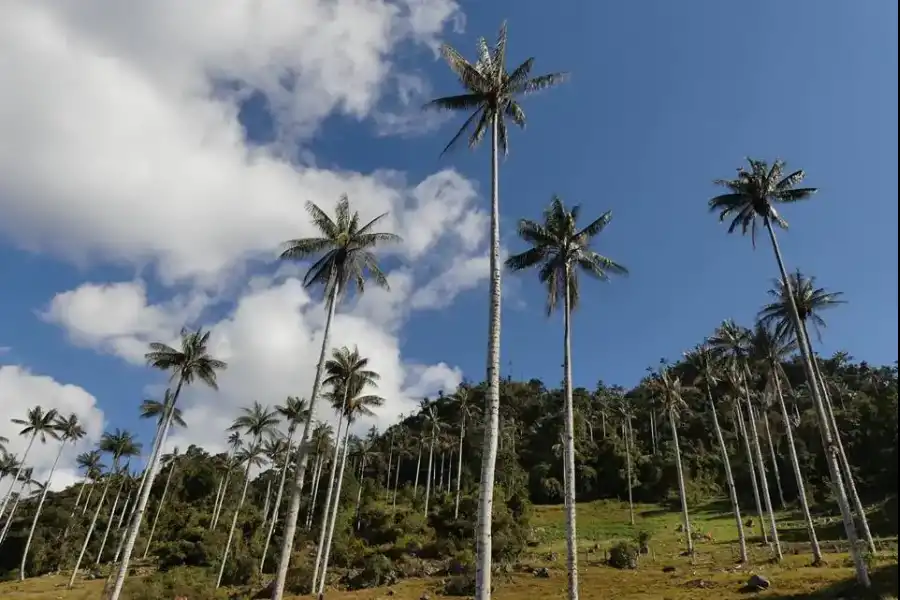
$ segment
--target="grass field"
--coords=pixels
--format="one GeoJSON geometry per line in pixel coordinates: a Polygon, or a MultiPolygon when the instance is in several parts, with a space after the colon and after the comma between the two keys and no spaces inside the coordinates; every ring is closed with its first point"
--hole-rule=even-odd
{"type": "MultiPolygon", "coordinates": [[[[897,540],[886,540],[880,556],[870,558],[875,592],[867,597],[852,591],[853,572],[846,554],[840,551],[840,544],[833,541],[841,526],[832,519],[822,519],[820,530],[827,565],[812,568],[804,526],[794,515],[782,514],[779,530],[787,555],[781,564],[772,564],[769,548],[758,541],[759,527],[754,526],[750,566],[735,568],[737,530],[726,505],[715,503],[696,508],[692,516],[697,529],[711,538],[696,542],[694,559],[680,555],[684,548],[683,534],[678,533],[679,513],[657,506],[636,506],[636,526],[630,526],[627,506],[613,501],[578,505],[578,522],[581,599],[586,600],[725,600],[747,598],[824,600],[831,598],[897,598],[897,540]],[[642,557],[637,570],[618,570],[604,565],[605,550],[619,540],[632,539],[640,529],[651,533],[651,554],[642,557]],[[763,574],[773,583],[766,592],[749,594],[741,590],[751,573],[763,574]]],[[[539,543],[520,558],[520,567],[547,567],[552,576],[541,580],[524,571],[494,576],[495,600],[555,599],[566,597],[565,528],[562,507],[536,507],[532,520],[539,543]]],[[[84,600],[100,598],[103,581],[87,581],[70,591],[64,589],[65,576],[49,576],[18,583],[0,584],[0,600],[84,600]]],[[[440,580],[409,580],[388,588],[348,592],[329,591],[329,600],[419,600],[426,591],[434,599],[440,587],[440,580]]]]}

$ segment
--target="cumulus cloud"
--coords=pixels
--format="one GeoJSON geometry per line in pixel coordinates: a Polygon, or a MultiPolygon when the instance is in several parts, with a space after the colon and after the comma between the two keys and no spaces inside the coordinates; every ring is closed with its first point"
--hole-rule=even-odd
{"type": "MultiPolygon", "coordinates": [[[[25,419],[28,410],[39,404],[44,410],[56,409],[62,415],[76,414],[87,434],[77,445],[69,445],[65,450],[51,484],[51,489],[57,490],[71,484],[76,478],[75,459],[78,453],[86,450],[100,438],[104,421],[103,412],[98,408],[96,398],[80,387],[69,384],[61,384],[49,376],[35,374],[22,367],[14,365],[0,365],[0,400],[4,417],[0,422],[0,437],[8,438],[7,450],[21,458],[28,444],[28,437],[19,435],[22,426],[10,422],[12,418],[25,419]]],[[[36,440],[27,457],[27,465],[34,468],[32,479],[41,482],[45,481],[59,448],[59,441],[49,440],[45,445],[36,440]]],[[[6,494],[7,480],[0,487],[0,494],[6,494]]]]}

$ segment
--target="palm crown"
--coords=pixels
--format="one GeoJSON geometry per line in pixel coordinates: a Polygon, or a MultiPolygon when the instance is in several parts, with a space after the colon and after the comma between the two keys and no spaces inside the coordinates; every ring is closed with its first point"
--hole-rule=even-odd
{"type": "Polygon", "coordinates": [[[259,402],[254,402],[252,406],[242,408],[242,414],[235,419],[229,431],[243,431],[254,440],[270,435],[273,433],[279,422],[276,412],[264,407],[259,402]]]}
{"type": "MultiPolygon", "coordinates": [[[[172,398],[172,390],[166,389],[163,402],[153,399],[145,399],[140,406],[140,417],[146,419],[157,419],[161,421],[164,415],[165,409],[171,402],[172,398]]],[[[173,410],[172,423],[177,426],[182,428],[186,427],[186,423],[183,419],[181,409],[175,407],[173,410]]]]}
{"type": "Polygon", "coordinates": [[[184,384],[191,385],[197,378],[213,389],[218,389],[216,372],[227,368],[227,364],[223,361],[211,357],[208,352],[210,331],[181,329],[181,350],[156,342],[150,344],[150,352],[145,354],[145,359],[150,366],[165,371],[171,371],[171,376],[173,380],[177,379],[184,384]]]}
{"type": "Polygon", "coordinates": [[[555,309],[561,296],[565,295],[565,284],[568,279],[571,309],[578,305],[579,291],[577,271],[579,269],[600,280],[608,280],[608,273],[627,275],[627,268],[593,251],[589,246],[593,238],[600,234],[611,219],[611,212],[605,213],[582,229],[578,229],[576,224],[581,208],[575,205],[569,212],[559,197],[554,196],[550,206],[545,212],[543,225],[527,219],[520,220],[518,228],[519,237],[533,246],[524,252],[509,257],[506,262],[507,267],[516,271],[539,265],[539,279],[547,288],[547,308],[548,314],[555,309]]]}
{"type": "Polygon", "coordinates": [[[289,432],[293,432],[299,424],[305,422],[310,416],[307,401],[302,398],[292,396],[288,396],[284,405],[277,405],[274,410],[287,420],[289,432]]]}
{"type": "Polygon", "coordinates": [[[54,425],[62,440],[68,442],[76,442],[85,436],[86,432],[79,422],[77,415],[73,413],[66,417],[57,417],[54,425]]]}
{"type": "Polygon", "coordinates": [[[468,144],[471,149],[481,142],[492,123],[496,122],[499,148],[505,155],[508,151],[507,118],[522,129],[527,121],[524,112],[516,98],[556,85],[568,78],[566,73],[555,73],[530,77],[535,58],[528,58],[510,73],[506,68],[507,27],[503,22],[493,49],[483,37],[478,40],[478,58],[473,65],[456,50],[445,43],[441,48],[441,54],[464,88],[465,94],[437,98],[426,104],[426,108],[472,112],[469,117],[444,149],[442,154],[453,148],[466,132],[470,132],[468,144]]]}
{"type": "MultiPolygon", "coordinates": [[[[799,269],[788,275],[790,286],[793,291],[798,315],[801,322],[810,322],[815,330],[817,338],[821,339],[821,329],[827,325],[824,320],[817,312],[844,303],[841,299],[843,292],[830,292],[823,288],[815,286],[815,276],[805,276],[799,269]]],[[[768,293],[773,300],[761,309],[758,316],[763,322],[774,324],[778,335],[784,335],[793,330],[789,294],[787,288],[780,279],[776,279],[768,293]]]]}
{"type": "Polygon", "coordinates": [[[56,426],[58,412],[54,409],[44,412],[43,408],[38,405],[29,410],[25,419],[10,419],[15,424],[22,425],[23,429],[19,431],[19,435],[26,436],[34,436],[39,439],[42,443],[46,442],[47,438],[59,439],[56,426]]]}
{"type": "Polygon", "coordinates": [[[784,176],[785,163],[777,158],[770,167],[765,161],[748,158],[749,170],[742,167],[738,169],[738,177],[733,180],[717,180],[713,183],[727,188],[730,192],[715,197],[708,201],[710,212],[719,212],[720,221],[732,217],[728,232],[732,234],[740,225],[743,235],[749,230],[754,247],[758,219],[762,219],[764,223],[773,221],[780,227],[786,229],[789,225],[778,213],[774,205],[782,203],[791,203],[811,197],[818,190],[814,188],[795,188],[806,176],[801,169],[784,176]]]}
{"type": "Polygon", "coordinates": [[[104,433],[101,438],[99,445],[100,450],[111,454],[116,465],[122,457],[137,456],[140,452],[141,447],[140,443],[136,442],[133,434],[126,430],[117,429],[112,433],[104,433]]]}

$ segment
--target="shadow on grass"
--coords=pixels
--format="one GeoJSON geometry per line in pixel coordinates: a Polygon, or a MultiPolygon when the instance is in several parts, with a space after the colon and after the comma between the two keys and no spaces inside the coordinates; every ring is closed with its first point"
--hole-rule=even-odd
{"type": "MultiPolygon", "coordinates": [[[[797,594],[787,594],[769,593],[764,596],[769,600],[835,600],[839,599],[850,600],[880,600],[886,597],[898,597],[898,565],[894,564],[880,567],[870,572],[872,587],[869,591],[861,588],[856,584],[855,578],[844,580],[812,592],[797,594]]],[[[748,594],[753,593],[748,590],[748,594]]]]}

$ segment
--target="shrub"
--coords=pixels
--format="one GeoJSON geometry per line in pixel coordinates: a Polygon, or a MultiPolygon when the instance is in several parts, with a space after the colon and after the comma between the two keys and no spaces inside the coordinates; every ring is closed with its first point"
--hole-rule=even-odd
{"type": "Polygon", "coordinates": [[[649,553],[649,542],[652,536],[651,532],[644,530],[640,530],[636,536],[636,542],[638,546],[638,549],[641,554],[645,554],[649,553]]]}
{"type": "Polygon", "coordinates": [[[467,574],[465,575],[456,575],[451,577],[444,582],[442,593],[447,596],[474,596],[476,588],[474,574],[467,574]]]}
{"type": "Polygon", "coordinates": [[[637,568],[637,562],[639,551],[638,547],[634,543],[623,541],[614,545],[609,552],[608,564],[614,568],[623,569],[633,569],[637,568]]]}
{"type": "Polygon", "coordinates": [[[393,563],[389,558],[382,554],[374,554],[367,558],[364,566],[361,570],[350,576],[346,579],[346,583],[349,589],[353,590],[370,588],[385,585],[391,585],[397,581],[397,575],[393,563]]]}
{"type": "Polygon", "coordinates": [[[130,579],[126,581],[124,592],[124,598],[128,600],[168,600],[179,597],[186,597],[192,600],[218,600],[228,598],[228,593],[224,590],[216,590],[214,581],[210,572],[203,569],[184,567],[180,567],[163,572],[159,572],[149,577],[141,579],[130,579]]]}

